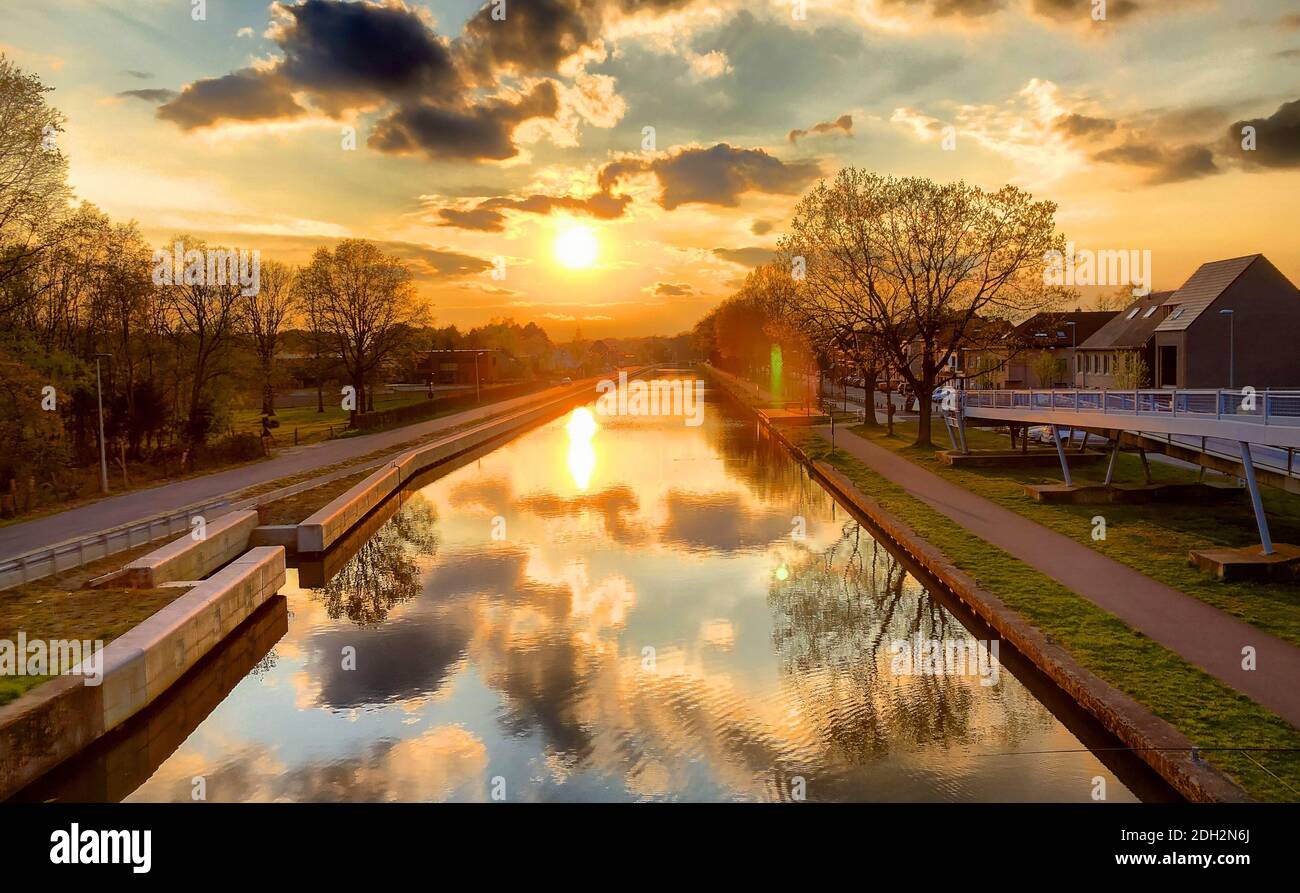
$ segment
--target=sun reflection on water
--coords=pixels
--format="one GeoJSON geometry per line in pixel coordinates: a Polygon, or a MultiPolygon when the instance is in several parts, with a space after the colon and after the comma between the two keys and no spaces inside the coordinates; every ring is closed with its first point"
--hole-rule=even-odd
{"type": "Polygon", "coordinates": [[[569,439],[569,447],[567,456],[568,466],[576,488],[580,491],[586,492],[596,465],[596,456],[593,441],[598,425],[590,409],[585,406],[574,409],[566,426],[569,439]]]}

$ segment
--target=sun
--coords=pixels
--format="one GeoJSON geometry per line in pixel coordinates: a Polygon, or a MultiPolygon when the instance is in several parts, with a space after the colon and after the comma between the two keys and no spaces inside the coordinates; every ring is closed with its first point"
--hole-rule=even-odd
{"type": "Polygon", "coordinates": [[[555,239],[553,247],[555,258],[562,265],[571,269],[586,269],[593,266],[599,253],[599,243],[595,233],[590,227],[583,225],[572,225],[562,230],[555,239]]]}

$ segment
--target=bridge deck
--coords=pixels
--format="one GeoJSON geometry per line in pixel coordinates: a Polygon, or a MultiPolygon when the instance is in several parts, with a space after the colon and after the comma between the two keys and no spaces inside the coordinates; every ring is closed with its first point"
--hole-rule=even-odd
{"type": "Polygon", "coordinates": [[[1300,449],[1300,391],[1255,391],[1247,390],[1148,390],[1126,391],[1080,390],[968,390],[959,392],[958,401],[965,418],[1077,428],[1123,430],[1168,435],[1215,438],[1287,449],[1300,449]]]}

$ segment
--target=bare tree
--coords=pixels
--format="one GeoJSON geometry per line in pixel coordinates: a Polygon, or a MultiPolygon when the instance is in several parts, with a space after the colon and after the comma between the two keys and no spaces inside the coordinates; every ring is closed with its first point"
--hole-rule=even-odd
{"type": "Polygon", "coordinates": [[[1012,185],[990,193],[964,183],[940,184],[921,178],[893,178],[845,167],[832,182],[822,182],[799,201],[789,233],[781,242],[784,257],[801,259],[806,276],[801,290],[813,313],[826,313],[870,339],[878,352],[914,390],[920,407],[916,445],[931,445],[931,395],[941,374],[960,347],[971,347],[988,320],[1020,318],[1057,303],[1063,294],[1043,283],[1049,250],[1063,250],[1063,238],[1055,231],[1053,202],[1037,201],[1012,185]]]}
{"type": "Polygon", "coordinates": [[[286,264],[276,261],[268,261],[260,266],[260,287],[248,295],[241,295],[238,306],[241,329],[251,342],[252,349],[257,358],[263,387],[262,412],[264,416],[275,416],[274,399],[274,359],[282,330],[297,312],[299,301],[297,287],[298,271],[286,264]]]}
{"type": "MultiPolygon", "coordinates": [[[[168,287],[169,308],[175,316],[178,347],[178,363],[186,366],[190,379],[190,389],[185,429],[186,439],[192,443],[203,443],[211,425],[213,410],[209,385],[228,372],[224,359],[236,321],[241,289],[240,282],[203,275],[189,276],[188,270],[182,281],[168,287]]],[[[207,253],[205,243],[187,236],[179,236],[171,241],[184,245],[187,252],[207,253]]]]}
{"type": "Polygon", "coordinates": [[[353,385],[356,400],[352,409],[352,420],[364,408],[367,385],[385,360],[396,351],[413,326],[422,323],[424,314],[416,296],[411,273],[399,257],[384,254],[373,242],[347,238],[333,249],[319,248],[303,273],[305,286],[312,293],[321,328],[338,351],[353,385]]]}

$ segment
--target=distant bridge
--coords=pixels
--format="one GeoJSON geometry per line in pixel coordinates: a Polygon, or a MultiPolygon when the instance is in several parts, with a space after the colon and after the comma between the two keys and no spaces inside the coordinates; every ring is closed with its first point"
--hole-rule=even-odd
{"type": "Polygon", "coordinates": [[[1288,491],[1297,479],[1294,453],[1300,449],[1300,390],[1085,390],[1045,389],[1037,390],[957,390],[940,410],[955,448],[965,451],[965,422],[1050,426],[1067,485],[1072,483],[1060,431],[1077,430],[1100,433],[1111,439],[1112,451],[1105,482],[1110,485],[1120,444],[1125,433],[1140,435],[1139,445],[1156,438],[1169,445],[1168,454],[1197,453],[1205,458],[1196,464],[1221,470],[1225,463],[1238,469],[1250,493],[1265,555],[1274,552],[1257,484],[1255,451],[1261,453],[1268,483],[1285,482],[1288,491]],[[1224,454],[1235,443],[1237,458],[1229,458],[1224,454]]]}

